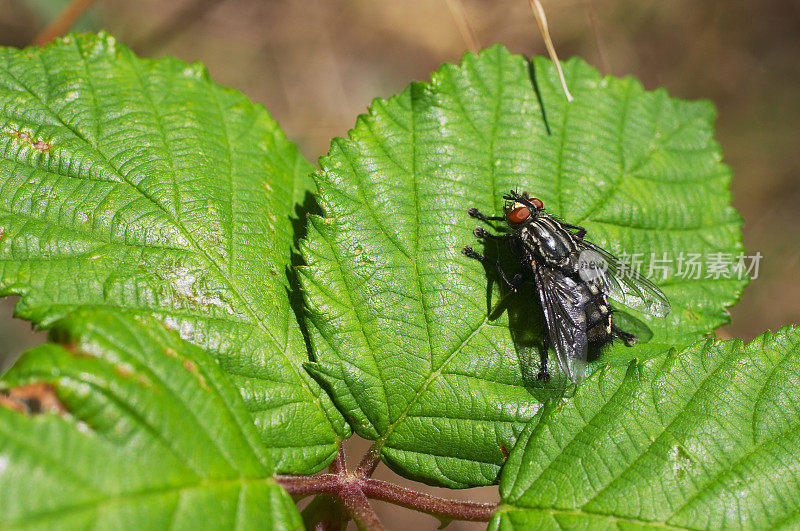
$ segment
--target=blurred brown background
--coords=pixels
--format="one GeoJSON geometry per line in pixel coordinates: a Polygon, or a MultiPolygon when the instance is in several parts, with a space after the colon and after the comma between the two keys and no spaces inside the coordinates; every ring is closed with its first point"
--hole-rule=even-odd
{"type": "MultiPolygon", "coordinates": [[[[719,331],[719,336],[751,338],[760,332],[800,321],[800,149],[797,120],[800,115],[800,3],[795,0],[671,0],[543,0],[560,57],[580,55],[606,73],[637,76],[648,89],[664,85],[671,95],[690,99],[707,98],[719,109],[718,134],[728,164],[734,169],[733,202],[744,218],[745,244],[749,252],[762,252],[761,271],[732,312],[733,322],[719,331]]],[[[289,136],[312,162],[326,151],[331,137],[344,135],[373,97],[395,95],[411,80],[423,80],[444,61],[457,62],[469,45],[464,19],[482,47],[501,41],[513,51],[529,55],[546,53],[527,0],[308,0],[303,2],[256,0],[136,0],[98,0],[72,26],[82,30],[106,29],[143,56],[171,55],[205,63],[216,82],[236,88],[267,107],[289,136]]],[[[25,46],[70,2],[63,0],[0,0],[0,45],[25,46]]],[[[21,321],[11,320],[12,304],[7,299],[0,309],[0,363],[40,339],[21,321]]],[[[426,529],[438,524],[435,519],[379,503],[377,508],[390,528],[417,524],[426,529]]],[[[456,493],[467,498],[496,499],[496,488],[456,493]]],[[[453,523],[448,529],[483,528],[483,524],[453,523]]],[[[364,450],[362,441],[351,443],[351,454],[364,450]]],[[[378,477],[391,477],[384,466],[378,477]]]]}

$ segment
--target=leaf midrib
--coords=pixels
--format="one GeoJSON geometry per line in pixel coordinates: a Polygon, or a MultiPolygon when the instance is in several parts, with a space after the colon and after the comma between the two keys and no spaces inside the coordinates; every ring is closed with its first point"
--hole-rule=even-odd
{"type": "MultiPolygon", "coordinates": [[[[626,156],[624,146],[625,127],[629,109],[631,97],[632,83],[629,81],[626,85],[626,89],[622,106],[622,110],[619,113],[619,123],[617,129],[617,140],[619,165],[619,174],[612,184],[607,188],[597,201],[588,208],[586,212],[579,220],[575,222],[575,225],[581,225],[589,218],[603,208],[619,189],[628,174],[635,170],[627,171],[626,156]]],[[[655,147],[651,152],[655,152],[655,147]]],[[[646,160],[646,155],[642,160],[646,160]]]]}
{"type": "MultiPolygon", "coordinates": [[[[416,221],[415,226],[415,244],[413,257],[404,252],[408,259],[413,260],[414,268],[414,275],[422,304],[428,340],[429,358],[432,364],[432,347],[431,324],[427,313],[418,265],[419,233],[420,219],[419,200],[416,165],[416,132],[413,90],[409,90],[409,95],[412,125],[411,129],[412,161],[411,177],[412,179],[416,221]]],[[[402,412],[395,422],[390,423],[384,434],[375,440],[374,447],[378,452],[384,447],[390,436],[408,415],[408,413],[426,391],[431,382],[440,376],[444,368],[480,331],[490,321],[487,315],[482,322],[474,329],[464,341],[449,354],[436,370],[432,372],[402,412]]],[[[497,109],[493,116],[492,136],[491,143],[493,147],[499,113],[499,106],[502,99],[502,83],[500,89],[495,96],[497,109]]],[[[387,156],[398,168],[403,169],[401,165],[388,155],[388,150],[382,147],[387,156]]],[[[497,195],[496,185],[493,178],[492,183],[492,198],[497,195]]],[[[493,158],[493,151],[489,155],[491,173],[494,175],[494,165],[490,163],[493,158]]],[[[339,262],[342,278],[346,277],[339,262]]],[[[342,148],[346,160],[351,159],[342,148]]],[[[402,247],[394,241],[393,243],[402,251],[402,247]]],[[[385,382],[381,376],[385,395],[385,382]]],[[[389,232],[383,229],[381,231],[388,236],[389,232]]],[[[402,127],[393,117],[393,122],[402,127]]],[[[353,166],[353,174],[358,175],[353,166]]],[[[362,327],[362,331],[366,338],[366,332],[362,327]]],[[[372,352],[374,357],[374,348],[370,348],[372,352]]],[[[365,206],[367,201],[362,201],[365,206]]]]}

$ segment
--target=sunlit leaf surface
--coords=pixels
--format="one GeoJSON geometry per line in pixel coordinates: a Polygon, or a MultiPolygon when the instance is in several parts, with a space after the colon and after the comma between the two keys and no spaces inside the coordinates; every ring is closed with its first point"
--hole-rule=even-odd
{"type": "Polygon", "coordinates": [[[343,419],[301,364],[308,359],[307,348],[289,301],[291,256],[295,233],[305,215],[300,206],[308,201],[311,168],[261,106],[252,104],[244,95],[211,83],[203,67],[168,58],[156,61],[140,59],[108,35],[69,36],[43,48],[0,49],[0,288],[4,294],[21,294],[17,314],[45,326],[74,308],[92,304],[127,309],[142,315],[155,315],[184,338],[213,352],[242,394],[279,471],[316,472],[333,458],[338,440],[347,435],[343,419]]]}
{"type": "Polygon", "coordinates": [[[59,412],[21,412],[0,406],[0,526],[4,529],[30,528],[45,529],[292,529],[301,528],[300,517],[290,496],[272,479],[273,464],[238,392],[209,355],[163,328],[158,321],[132,313],[99,309],[82,310],[55,324],[52,334],[61,344],[45,344],[26,353],[0,383],[0,389],[42,383],[50,385],[62,403],[59,412]]]}
{"type": "MultiPolygon", "coordinates": [[[[465,243],[477,246],[471,231],[477,223],[465,213],[472,205],[491,215],[502,212],[502,194],[513,188],[527,191],[542,199],[548,211],[568,222],[586,226],[589,239],[615,253],[668,254],[673,260],[663,275],[654,276],[671,301],[673,310],[664,320],[628,312],[649,334],[649,343],[631,349],[615,345],[599,358],[624,365],[634,356],[654,355],[673,343],[688,344],[729,320],[725,309],[736,301],[745,281],[725,278],[684,278],[677,269],[680,253],[740,253],[740,219],[729,204],[729,171],[713,138],[713,106],[670,98],[664,90],[645,91],[636,80],[603,77],[581,60],[573,59],[563,65],[575,102],[566,103],[551,62],[538,57],[532,63],[498,45],[475,55],[467,54],[460,66],[444,65],[428,83],[414,83],[390,100],[375,100],[345,139],[335,139],[316,179],[325,216],[313,218],[302,250],[309,266],[301,272],[310,312],[316,361],[309,369],[328,389],[359,435],[376,441],[385,462],[402,474],[436,484],[460,487],[496,483],[500,467],[526,422],[536,414],[543,399],[557,395],[565,380],[559,374],[547,385],[536,383],[542,340],[540,310],[531,287],[516,296],[498,289],[497,274],[460,254],[465,243]]],[[[485,253],[500,258],[513,272],[515,264],[507,248],[487,244],[485,253]]]]}
{"type": "Polygon", "coordinates": [[[596,529],[680,528],[685,529],[791,529],[799,526],[800,466],[797,450],[800,438],[800,329],[787,327],[776,333],[767,332],[744,347],[741,341],[704,341],[684,350],[673,350],[669,355],[630,366],[626,373],[612,368],[596,374],[582,385],[571,400],[551,403],[527,427],[504,468],[500,486],[503,504],[491,527],[496,529],[571,528],[596,529]]]}

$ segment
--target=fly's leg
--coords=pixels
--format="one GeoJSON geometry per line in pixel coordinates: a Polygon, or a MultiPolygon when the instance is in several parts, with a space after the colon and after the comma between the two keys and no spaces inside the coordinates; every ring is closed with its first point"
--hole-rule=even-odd
{"type": "Polygon", "coordinates": [[[497,235],[490,233],[482,227],[477,227],[473,230],[473,234],[478,238],[483,238],[497,240],[507,240],[512,236],[509,234],[497,235]]]}
{"type": "Polygon", "coordinates": [[[548,365],[549,357],[547,341],[546,339],[544,343],[544,348],[541,354],[541,367],[539,373],[537,374],[537,378],[539,381],[546,382],[550,380],[551,376],[548,370],[548,365]]]}
{"type": "Polygon", "coordinates": [[[479,211],[477,208],[473,207],[467,210],[470,217],[478,219],[485,222],[488,221],[502,221],[505,219],[501,216],[487,216],[479,211]]]}
{"type": "Polygon", "coordinates": [[[611,328],[612,334],[622,339],[628,346],[632,346],[636,344],[638,338],[634,335],[624,331],[619,328],[615,325],[612,324],[611,328]]]}
{"type": "Polygon", "coordinates": [[[512,292],[517,292],[519,286],[524,280],[523,275],[519,274],[514,275],[510,280],[500,265],[500,264],[482,255],[469,246],[465,246],[462,251],[467,257],[475,259],[495,267],[502,279],[508,286],[512,292]]]}
{"type": "Polygon", "coordinates": [[[561,224],[566,228],[576,230],[575,236],[580,239],[583,239],[587,232],[587,230],[583,227],[562,222],[561,224]]]}

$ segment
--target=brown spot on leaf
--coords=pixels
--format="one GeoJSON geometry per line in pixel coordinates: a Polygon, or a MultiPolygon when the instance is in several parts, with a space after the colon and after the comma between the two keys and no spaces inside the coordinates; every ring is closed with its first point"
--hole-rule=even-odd
{"type": "Polygon", "coordinates": [[[503,456],[503,460],[505,461],[508,459],[509,455],[509,451],[506,447],[506,446],[501,443],[500,443],[499,447],[503,456]]]}
{"type": "Polygon", "coordinates": [[[0,406],[23,413],[27,415],[34,415],[48,413],[67,414],[67,409],[58,398],[53,387],[51,385],[43,383],[36,383],[27,385],[14,387],[3,393],[0,393],[0,406]]]}
{"type": "Polygon", "coordinates": [[[124,365],[115,365],[114,369],[116,373],[120,376],[125,379],[129,379],[133,376],[134,372],[131,367],[124,365]]]}
{"type": "Polygon", "coordinates": [[[149,388],[153,387],[153,385],[151,381],[145,376],[144,375],[140,373],[136,375],[136,380],[139,385],[145,388],[149,388]]]}
{"type": "Polygon", "coordinates": [[[193,362],[187,359],[183,360],[183,365],[186,370],[194,374],[198,373],[197,372],[197,365],[193,362]]]}
{"type": "Polygon", "coordinates": [[[184,358],[183,363],[184,368],[191,373],[197,376],[198,383],[203,390],[209,391],[210,389],[203,375],[198,373],[198,368],[197,364],[190,360],[184,358]]]}
{"type": "Polygon", "coordinates": [[[143,374],[138,372],[132,367],[126,364],[119,364],[114,366],[115,372],[122,378],[128,380],[132,379],[139,385],[144,388],[152,388],[153,386],[151,381],[143,374]]]}
{"type": "Polygon", "coordinates": [[[97,357],[91,354],[86,351],[79,348],[78,344],[73,342],[73,343],[62,344],[62,348],[73,356],[77,358],[88,358],[93,359],[97,357]]]}
{"type": "Polygon", "coordinates": [[[10,130],[9,133],[13,136],[24,142],[40,152],[48,151],[52,146],[49,142],[38,140],[34,141],[32,137],[28,132],[22,131],[10,130]]]}
{"type": "Polygon", "coordinates": [[[16,411],[20,413],[26,413],[26,409],[23,404],[10,398],[7,394],[0,394],[0,407],[2,407],[9,410],[16,411]]]}

